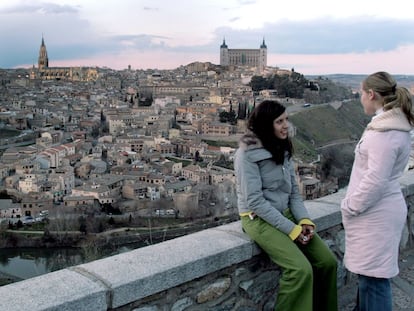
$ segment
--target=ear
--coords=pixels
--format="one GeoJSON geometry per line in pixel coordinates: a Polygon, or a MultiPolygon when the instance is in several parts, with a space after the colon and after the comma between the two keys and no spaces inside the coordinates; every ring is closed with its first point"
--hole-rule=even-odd
{"type": "Polygon", "coordinates": [[[369,89],[368,92],[368,97],[370,100],[374,100],[375,98],[375,92],[371,89],[369,89]]]}

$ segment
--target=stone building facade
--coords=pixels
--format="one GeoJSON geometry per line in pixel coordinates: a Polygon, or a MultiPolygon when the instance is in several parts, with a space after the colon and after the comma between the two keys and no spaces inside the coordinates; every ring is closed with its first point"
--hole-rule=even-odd
{"type": "Polygon", "coordinates": [[[237,66],[243,66],[256,67],[261,73],[267,65],[267,47],[264,39],[259,49],[229,49],[224,39],[223,43],[220,47],[220,66],[230,66],[232,65],[237,66]]]}

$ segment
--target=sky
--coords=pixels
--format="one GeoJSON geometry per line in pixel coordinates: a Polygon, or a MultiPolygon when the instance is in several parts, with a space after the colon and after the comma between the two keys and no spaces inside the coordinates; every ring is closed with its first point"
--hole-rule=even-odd
{"type": "Polygon", "coordinates": [[[309,75],[317,75],[343,73],[354,74],[368,74],[381,70],[396,74],[414,74],[414,13],[411,9],[412,3],[406,0],[349,0],[345,1],[325,0],[104,0],[0,0],[0,68],[16,68],[37,66],[39,50],[43,36],[49,59],[49,67],[92,66],[107,67],[120,70],[130,67],[134,69],[172,69],[197,61],[219,64],[220,47],[224,39],[229,48],[258,49],[264,39],[268,49],[268,65],[309,75]]]}

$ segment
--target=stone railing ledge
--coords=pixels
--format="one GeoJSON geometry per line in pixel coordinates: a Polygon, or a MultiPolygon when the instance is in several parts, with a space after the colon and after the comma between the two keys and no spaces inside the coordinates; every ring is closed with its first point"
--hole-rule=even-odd
{"type": "Polygon", "coordinates": [[[339,224],[342,222],[340,207],[341,202],[345,195],[346,189],[342,189],[337,192],[328,196],[313,200],[309,201],[304,201],[305,206],[309,213],[311,218],[316,224],[317,231],[322,231],[339,224]]]}
{"type": "Polygon", "coordinates": [[[80,274],[68,269],[64,269],[23,281],[0,287],[0,310],[15,311],[29,310],[32,311],[56,310],[63,311],[84,310],[95,311],[107,309],[107,289],[103,284],[98,281],[86,278],[80,274]]]}
{"type": "Polygon", "coordinates": [[[0,310],[16,311],[29,310],[33,311],[48,310],[86,310],[90,311],[105,310],[118,307],[206,275],[217,270],[248,260],[260,253],[259,248],[242,232],[240,221],[194,233],[178,238],[95,261],[50,273],[23,281],[0,287],[0,310]]]}
{"type": "Polygon", "coordinates": [[[240,222],[235,222],[230,224],[205,230],[150,246],[141,248],[117,255],[77,266],[72,269],[101,281],[110,287],[110,308],[115,308],[178,285],[190,281],[218,270],[249,259],[260,252],[256,245],[247,238],[242,232],[240,222]]]}

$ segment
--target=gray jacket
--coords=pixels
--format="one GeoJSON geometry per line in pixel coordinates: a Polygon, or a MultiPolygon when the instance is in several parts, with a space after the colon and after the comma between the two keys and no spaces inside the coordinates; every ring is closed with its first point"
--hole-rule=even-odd
{"type": "Polygon", "coordinates": [[[289,207],[297,222],[305,218],[310,218],[298,190],[293,162],[286,155],[283,165],[277,165],[272,159],[271,153],[264,148],[258,138],[252,134],[245,134],[240,142],[240,145],[235,154],[234,164],[236,179],[236,188],[238,200],[238,207],[239,213],[253,212],[258,216],[284,233],[289,234],[293,229],[295,224],[283,215],[283,211],[289,207]]]}

